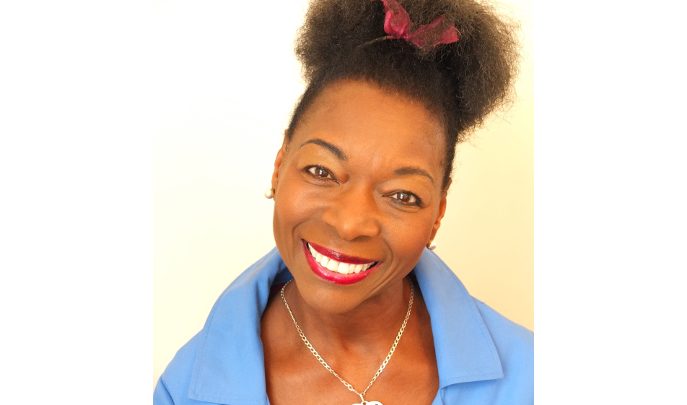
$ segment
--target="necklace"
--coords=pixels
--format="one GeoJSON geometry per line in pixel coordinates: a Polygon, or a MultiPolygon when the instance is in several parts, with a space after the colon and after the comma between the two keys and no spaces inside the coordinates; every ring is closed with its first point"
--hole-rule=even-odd
{"type": "Polygon", "coordinates": [[[286,308],[302,341],[317,360],[325,369],[339,380],[347,389],[360,397],[361,402],[351,405],[384,405],[378,401],[366,401],[364,397],[373,384],[385,368],[393,355],[400,340],[404,332],[411,313],[414,300],[414,288],[412,283],[410,283],[410,297],[406,314],[401,326],[391,347],[387,355],[367,386],[362,392],[358,392],[350,383],[345,380],[335,371],[331,367],[322,357],[313,346],[307,338],[295,318],[285,297],[285,290],[287,286],[293,280],[289,280],[282,288],[280,292],[281,298],[286,308]]]}

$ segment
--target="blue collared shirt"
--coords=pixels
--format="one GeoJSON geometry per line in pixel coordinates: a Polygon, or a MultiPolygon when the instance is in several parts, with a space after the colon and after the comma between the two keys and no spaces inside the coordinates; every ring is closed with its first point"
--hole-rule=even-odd
{"type": "MultiPolygon", "coordinates": [[[[430,316],[439,377],[439,389],[432,404],[509,405],[533,404],[533,336],[530,331],[508,320],[483,303],[470,296],[464,286],[440,258],[430,250],[425,250],[414,271],[430,316]]],[[[260,319],[267,305],[273,283],[282,283],[291,278],[277,250],[273,250],[241,274],[224,292],[216,302],[202,330],[180,349],[158,381],[154,396],[154,405],[176,404],[181,405],[215,404],[236,405],[269,405],[266,390],[263,351],[260,336],[260,319]]]]}

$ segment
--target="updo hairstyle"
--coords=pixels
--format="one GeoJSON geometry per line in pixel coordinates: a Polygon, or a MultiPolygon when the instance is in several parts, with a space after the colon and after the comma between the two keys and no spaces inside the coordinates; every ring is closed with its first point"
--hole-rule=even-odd
{"type": "Polygon", "coordinates": [[[430,49],[421,49],[402,39],[377,40],[387,35],[384,31],[385,10],[380,0],[314,0],[311,4],[296,42],[296,53],[302,64],[307,87],[295,109],[286,133],[287,140],[291,139],[298,123],[319,93],[328,85],[340,80],[349,79],[368,81],[386,90],[398,93],[420,102],[440,119],[445,129],[446,151],[444,165],[443,190],[449,186],[456,144],[465,139],[470,130],[480,125],[486,115],[507,99],[511,82],[515,74],[517,55],[512,26],[497,15],[488,5],[472,0],[402,0],[398,2],[407,10],[415,26],[426,24],[441,15],[456,26],[460,34],[459,42],[437,46],[430,49]]]}

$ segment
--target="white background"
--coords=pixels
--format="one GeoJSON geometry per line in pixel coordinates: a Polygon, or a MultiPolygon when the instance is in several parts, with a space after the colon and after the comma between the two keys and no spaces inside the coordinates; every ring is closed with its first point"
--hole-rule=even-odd
{"type": "MultiPolygon", "coordinates": [[[[0,314],[3,324],[0,351],[4,403],[143,403],[150,402],[152,366],[152,140],[159,117],[156,77],[165,67],[155,58],[160,6],[138,2],[24,2],[1,4],[0,8],[0,314]]],[[[684,403],[687,396],[683,389],[686,333],[684,329],[686,220],[683,97],[685,91],[681,12],[670,9],[674,2],[656,2],[635,7],[625,2],[562,2],[535,3],[535,294],[537,404],[684,403]]]]}
{"type": "MultiPolygon", "coordinates": [[[[272,202],[262,196],[270,181],[274,158],[296,100],[304,90],[299,65],[293,53],[295,35],[304,18],[307,0],[293,0],[272,7],[269,13],[261,13],[266,4],[251,1],[238,7],[225,2],[163,2],[157,8],[156,43],[155,102],[161,117],[153,139],[154,301],[154,381],[159,376],[178,349],[201,329],[215,300],[235,277],[274,246],[272,231],[272,202]],[[236,20],[235,15],[260,17],[236,20]]],[[[499,4],[499,11],[518,21],[521,62],[511,102],[494,114],[458,149],[446,215],[436,239],[437,253],[454,270],[472,294],[523,326],[533,329],[533,123],[531,26],[528,1],[510,0],[499,4]]]]}

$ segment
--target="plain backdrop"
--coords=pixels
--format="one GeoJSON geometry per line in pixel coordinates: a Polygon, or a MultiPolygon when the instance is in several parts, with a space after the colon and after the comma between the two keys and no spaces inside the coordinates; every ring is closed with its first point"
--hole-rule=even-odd
{"type": "MultiPolygon", "coordinates": [[[[251,261],[271,243],[269,202],[260,197],[268,182],[271,157],[242,149],[216,151],[224,162],[240,162],[236,172],[204,169],[205,174],[187,178],[184,170],[218,163],[207,148],[211,133],[229,144],[235,131],[209,130],[220,119],[230,123],[248,115],[253,136],[261,126],[266,145],[253,152],[275,148],[288,113],[300,90],[296,66],[291,64],[291,36],[301,19],[301,11],[276,1],[248,2],[248,14],[220,2],[66,1],[29,0],[0,3],[0,368],[3,403],[150,404],[155,361],[162,366],[184,340],[200,328],[211,303],[232,277],[230,260],[251,261]],[[167,236],[159,231],[165,187],[159,177],[167,168],[188,183],[217,190],[202,194],[227,197],[198,200],[186,210],[169,209],[191,229],[197,221],[205,227],[197,236],[170,225],[167,236]],[[153,266],[160,284],[161,255],[179,234],[177,257],[190,256],[164,272],[182,273],[189,283],[165,294],[153,285],[153,266]],[[223,50],[249,46],[261,52],[283,52],[283,64],[269,68],[251,63],[256,53],[244,52],[222,62],[223,50]],[[267,217],[242,218],[236,204],[246,198],[267,217]],[[250,19],[251,26],[226,42],[219,27],[234,27],[250,19]],[[238,255],[227,242],[240,239],[234,233],[256,238],[238,255]],[[290,25],[287,30],[255,28],[262,20],[276,19],[290,25]],[[278,104],[282,115],[269,118],[254,106],[278,104]],[[249,89],[236,104],[220,102],[234,93],[233,85],[249,89]],[[243,175],[254,179],[249,190],[227,186],[243,175]],[[159,140],[177,133],[177,146],[166,148],[159,140]],[[279,101],[269,87],[292,90],[279,101]],[[224,250],[219,261],[197,253],[224,250]],[[227,232],[225,239],[205,238],[203,232],[216,233],[227,232]],[[203,213],[213,205],[227,205],[215,215],[203,213]],[[153,309],[158,338],[174,341],[154,344],[153,309]],[[185,330],[159,332],[161,324],[185,330]],[[159,305],[165,300],[179,301],[180,305],[159,305]],[[270,71],[257,80],[252,72],[270,71]]],[[[534,57],[535,140],[534,144],[535,392],[536,404],[687,404],[684,385],[687,333],[685,325],[687,257],[686,126],[684,115],[687,64],[684,57],[684,15],[677,1],[640,2],[583,0],[574,2],[532,1],[532,25],[523,22],[523,33],[531,33],[534,57]]],[[[474,294],[526,325],[487,292],[509,290],[491,282],[482,290],[468,277],[464,251],[454,266],[474,294]]],[[[492,140],[499,145],[522,134],[511,130],[497,135],[480,133],[469,147],[482,154],[492,140]]],[[[467,153],[462,151],[456,176],[469,176],[467,153]]],[[[455,187],[450,198],[481,193],[455,187]]],[[[495,255],[509,247],[481,242],[495,255]]],[[[446,257],[450,249],[440,240],[439,253],[446,257]]],[[[510,7],[526,16],[529,5],[510,7]]],[[[441,233],[459,234],[460,229],[445,227],[441,233]]],[[[504,278],[513,266],[498,272],[504,278]]]]}
{"type": "MultiPolygon", "coordinates": [[[[162,116],[153,141],[154,227],[154,375],[155,381],[177,350],[201,328],[214,301],[236,276],[274,246],[272,231],[272,201],[262,197],[269,184],[274,159],[293,108],[304,87],[293,50],[296,31],[303,22],[307,0],[266,3],[258,2],[224,2],[158,1],[157,8],[161,21],[155,58],[163,61],[155,100],[162,116]]],[[[511,103],[495,113],[465,144],[459,145],[445,219],[435,241],[438,253],[464,282],[471,293],[513,320],[533,330],[533,120],[531,30],[528,1],[513,0],[496,3],[499,12],[518,22],[522,57],[511,103]]]]}

